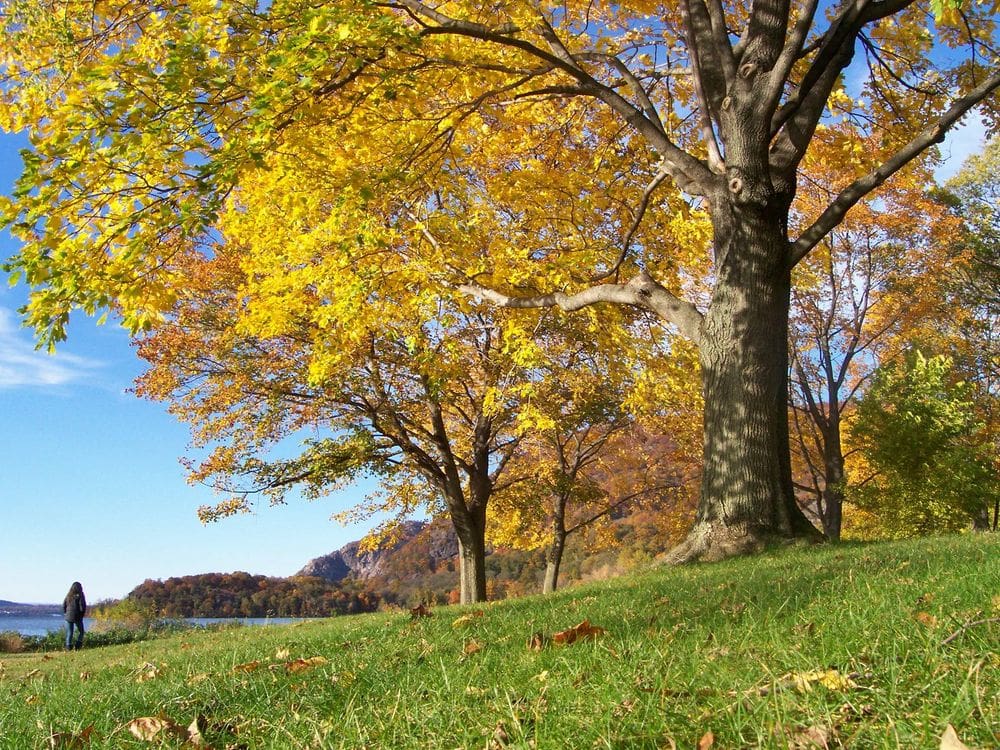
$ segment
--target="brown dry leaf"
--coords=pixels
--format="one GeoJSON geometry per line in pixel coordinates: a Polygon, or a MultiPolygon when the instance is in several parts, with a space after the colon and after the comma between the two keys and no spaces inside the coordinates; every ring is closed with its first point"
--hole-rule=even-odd
{"type": "Polygon", "coordinates": [[[970,748],[959,739],[953,726],[948,724],[941,738],[940,745],[940,750],[970,750],[970,748]]]}
{"type": "Polygon", "coordinates": [[[188,741],[194,748],[206,748],[207,744],[203,736],[202,730],[205,725],[205,720],[203,716],[198,715],[187,728],[188,741]]]}
{"type": "Polygon", "coordinates": [[[160,676],[162,670],[154,664],[147,662],[139,667],[137,670],[136,682],[141,683],[153,680],[160,676]]]}
{"type": "Polygon", "coordinates": [[[232,672],[250,672],[255,671],[261,667],[261,663],[258,659],[253,661],[237,665],[232,668],[232,672]]]}
{"type": "Polygon", "coordinates": [[[292,673],[296,673],[304,671],[326,664],[328,660],[320,655],[308,658],[301,658],[288,662],[284,665],[287,672],[292,673]]]}
{"type": "Polygon", "coordinates": [[[922,611],[915,613],[914,617],[917,621],[926,626],[931,628],[937,626],[937,618],[926,612],[922,611]]]}
{"type": "Polygon", "coordinates": [[[37,695],[28,695],[25,699],[25,705],[36,705],[41,703],[41,697],[37,695]]]}
{"type": "Polygon", "coordinates": [[[290,652],[288,648],[283,648],[278,650],[275,654],[275,658],[279,660],[285,660],[289,658],[290,652]]]}
{"type": "Polygon", "coordinates": [[[41,670],[36,668],[31,670],[24,675],[21,679],[22,682],[31,679],[35,677],[41,677],[41,670]]]}
{"type": "Polygon", "coordinates": [[[488,750],[501,750],[508,747],[510,738],[504,726],[503,722],[498,722],[487,746],[488,750]]]}
{"type": "Polygon", "coordinates": [[[534,632],[529,638],[527,642],[527,649],[534,651],[541,651],[544,647],[546,642],[546,638],[542,632],[534,632]]]}
{"type": "Polygon", "coordinates": [[[50,750],[78,750],[88,745],[90,741],[90,737],[94,730],[94,725],[91,724],[78,733],[68,732],[56,732],[50,735],[47,740],[50,750]]]}
{"type": "Polygon", "coordinates": [[[710,730],[702,736],[697,745],[697,750],[708,750],[713,747],[715,739],[714,735],[710,730]]]}
{"type": "Polygon", "coordinates": [[[808,728],[797,731],[791,737],[789,741],[789,750],[830,750],[831,729],[820,726],[813,726],[808,728]]]}
{"type": "Polygon", "coordinates": [[[421,603],[417,606],[410,609],[411,619],[414,620],[424,617],[428,617],[432,615],[431,610],[422,603],[421,603]]]}
{"type": "Polygon", "coordinates": [[[141,717],[131,720],[126,726],[129,732],[138,739],[148,742],[152,742],[171,737],[184,739],[188,737],[186,730],[168,717],[163,716],[155,717],[141,717]]]}
{"type": "Polygon", "coordinates": [[[482,644],[475,640],[476,639],[471,639],[465,643],[463,648],[463,652],[466,656],[474,654],[480,652],[483,648],[482,644]]]}
{"type": "Polygon", "coordinates": [[[569,645],[580,640],[596,638],[607,631],[603,628],[591,625],[587,619],[577,625],[566,630],[555,633],[552,637],[553,642],[562,645],[569,645]]]}
{"type": "Polygon", "coordinates": [[[210,679],[210,674],[206,673],[198,673],[188,678],[186,682],[190,686],[196,685],[209,679],[210,679]]]}

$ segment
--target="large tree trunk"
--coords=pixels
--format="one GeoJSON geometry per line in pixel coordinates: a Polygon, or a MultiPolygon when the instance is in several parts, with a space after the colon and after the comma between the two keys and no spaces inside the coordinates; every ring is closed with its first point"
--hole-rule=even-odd
{"type": "Polygon", "coordinates": [[[712,212],[716,241],[717,279],[713,297],[702,327],[700,349],[705,407],[704,424],[704,464],[700,503],[695,524],[684,543],[667,556],[670,561],[711,560],[756,551],[769,542],[800,537],[816,538],[818,533],[798,507],[793,491],[789,447],[788,414],[788,318],[790,295],[788,248],[780,210],[764,208],[749,209],[730,204],[712,212]]]}
{"type": "Polygon", "coordinates": [[[484,539],[481,534],[478,539],[474,539],[466,542],[459,538],[460,566],[460,602],[463,604],[486,601],[487,597],[486,590],[485,545],[484,539]]]}

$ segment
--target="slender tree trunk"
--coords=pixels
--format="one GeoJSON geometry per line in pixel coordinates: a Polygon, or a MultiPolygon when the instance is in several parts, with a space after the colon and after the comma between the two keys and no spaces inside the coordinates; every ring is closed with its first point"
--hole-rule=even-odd
{"type": "MultiPolygon", "coordinates": [[[[831,401],[828,422],[823,434],[824,446],[824,466],[823,513],[822,519],[824,533],[828,541],[839,542],[841,535],[845,477],[844,462],[841,440],[841,427],[839,411],[833,401],[831,401]]],[[[835,398],[838,394],[831,394],[831,398],[835,398]]]]}
{"type": "Polygon", "coordinates": [[[468,509],[463,500],[460,504],[449,502],[449,508],[459,545],[460,602],[463,604],[486,601],[485,534],[485,507],[468,509]]]}
{"type": "Polygon", "coordinates": [[[702,327],[700,349],[705,407],[704,426],[704,467],[700,502],[695,524],[684,543],[667,556],[669,561],[712,560],[755,551],[770,541],[803,537],[814,539],[819,535],[797,505],[792,485],[788,424],[788,318],[790,298],[790,272],[787,265],[788,246],[779,210],[750,210],[730,205],[713,211],[716,245],[717,278],[713,297],[702,327]]]}
{"type": "Polygon", "coordinates": [[[553,530],[553,536],[546,554],[546,567],[543,585],[543,593],[547,594],[556,591],[558,584],[558,578],[561,564],[561,560],[564,552],[566,539],[566,533],[565,528],[554,529],[553,530]]]}

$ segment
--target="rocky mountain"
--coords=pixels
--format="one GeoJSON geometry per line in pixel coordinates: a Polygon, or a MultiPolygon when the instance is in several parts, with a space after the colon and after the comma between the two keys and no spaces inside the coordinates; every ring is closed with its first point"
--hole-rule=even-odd
{"type": "Polygon", "coordinates": [[[412,558],[418,549],[419,562],[424,570],[433,570],[456,557],[458,553],[457,541],[448,524],[439,522],[408,521],[403,524],[398,540],[394,543],[373,551],[362,552],[358,541],[351,542],[332,553],[311,560],[296,574],[300,576],[313,576],[336,582],[349,577],[359,580],[369,580],[383,577],[389,573],[390,561],[412,558]]]}

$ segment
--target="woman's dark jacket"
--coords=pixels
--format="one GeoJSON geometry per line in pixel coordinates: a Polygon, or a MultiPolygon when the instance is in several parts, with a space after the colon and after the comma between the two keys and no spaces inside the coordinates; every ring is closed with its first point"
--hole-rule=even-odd
{"type": "Polygon", "coordinates": [[[86,612],[86,602],[84,594],[82,592],[78,594],[68,594],[63,603],[64,619],[68,622],[81,622],[86,612]]]}

